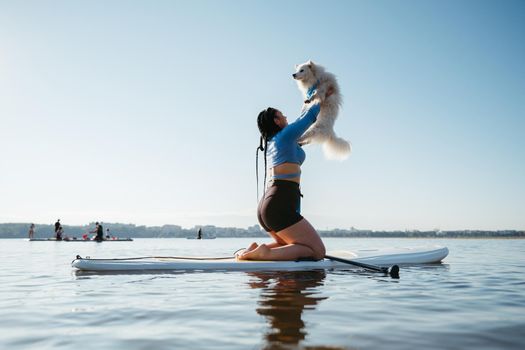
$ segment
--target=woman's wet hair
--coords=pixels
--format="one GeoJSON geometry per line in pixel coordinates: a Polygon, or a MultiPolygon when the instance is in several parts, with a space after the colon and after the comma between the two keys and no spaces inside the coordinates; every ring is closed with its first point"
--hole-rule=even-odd
{"type": "Polygon", "coordinates": [[[257,202],[258,200],[258,151],[264,151],[264,185],[266,185],[267,165],[267,156],[266,158],[268,140],[270,139],[281,130],[281,127],[276,124],[275,121],[277,110],[271,107],[269,107],[264,110],[260,112],[257,118],[257,122],[258,128],[260,132],[260,142],[257,148],[256,153],[256,171],[257,193],[257,202]]]}

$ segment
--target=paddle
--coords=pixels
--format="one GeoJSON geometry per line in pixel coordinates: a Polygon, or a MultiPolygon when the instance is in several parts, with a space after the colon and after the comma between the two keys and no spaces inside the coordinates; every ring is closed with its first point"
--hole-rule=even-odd
{"type": "Polygon", "coordinates": [[[381,272],[387,274],[388,274],[393,278],[399,278],[399,267],[398,265],[394,265],[389,268],[387,267],[382,267],[374,265],[367,264],[355,261],[332,256],[328,255],[325,255],[325,258],[331,260],[348,264],[353,265],[374,271],[381,272]]]}

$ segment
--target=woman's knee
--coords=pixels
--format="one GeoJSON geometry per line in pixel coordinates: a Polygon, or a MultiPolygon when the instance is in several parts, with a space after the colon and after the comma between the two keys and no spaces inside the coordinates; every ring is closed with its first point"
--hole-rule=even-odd
{"type": "Polygon", "coordinates": [[[326,253],[326,249],[324,244],[320,236],[310,223],[305,219],[304,218],[304,223],[307,229],[308,234],[309,236],[310,248],[312,249],[313,253],[313,258],[316,259],[322,259],[325,257],[326,253]]]}
{"type": "Polygon", "coordinates": [[[316,259],[320,259],[324,258],[326,251],[324,244],[322,240],[316,231],[310,223],[306,219],[302,219],[301,221],[290,227],[281,231],[276,233],[276,236],[288,244],[298,244],[303,245],[309,248],[312,252],[312,258],[316,259]]]}

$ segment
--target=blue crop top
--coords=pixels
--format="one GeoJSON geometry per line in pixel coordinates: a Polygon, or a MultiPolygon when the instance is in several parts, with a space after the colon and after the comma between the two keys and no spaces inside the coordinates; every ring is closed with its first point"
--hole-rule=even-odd
{"type": "MultiPolygon", "coordinates": [[[[306,156],[304,151],[299,145],[297,141],[310,126],[315,122],[320,110],[320,105],[316,103],[306,110],[292,123],[288,125],[276,134],[268,141],[267,148],[267,159],[268,169],[284,163],[295,163],[301,165],[304,161],[306,156]]],[[[273,179],[283,179],[296,177],[300,175],[300,173],[295,174],[290,174],[274,175],[273,179]]]]}

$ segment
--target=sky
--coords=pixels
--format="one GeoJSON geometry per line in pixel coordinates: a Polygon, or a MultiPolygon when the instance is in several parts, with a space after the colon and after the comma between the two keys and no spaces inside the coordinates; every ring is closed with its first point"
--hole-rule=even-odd
{"type": "Polygon", "coordinates": [[[338,135],[352,142],[353,152],[345,161],[326,160],[319,145],[305,146],[307,157],[302,169],[302,213],[317,229],[428,230],[472,230],[525,229],[525,11],[525,1],[448,0],[440,1],[119,1],[0,1],[0,223],[18,222],[53,223],[58,217],[64,225],[78,225],[96,221],[130,223],[149,226],[171,224],[190,228],[197,225],[248,227],[256,224],[255,152],[259,139],[255,118],[262,109],[273,105],[292,121],[301,113],[302,97],[292,76],[295,65],[311,59],[337,76],[344,104],[334,128],[338,135]]]}

